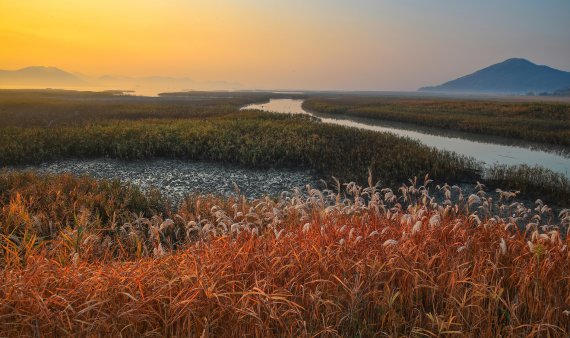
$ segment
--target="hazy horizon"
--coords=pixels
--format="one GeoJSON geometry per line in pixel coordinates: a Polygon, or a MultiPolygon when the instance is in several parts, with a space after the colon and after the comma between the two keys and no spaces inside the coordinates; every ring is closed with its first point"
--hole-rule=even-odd
{"type": "Polygon", "coordinates": [[[447,0],[435,3],[417,0],[403,2],[362,0],[349,2],[320,0],[308,3],[300,0],[285,2],[244,0],[240,1],[218,0],[202,3],[178,0],[168,2],[127,0],[118,4],[107,0],[77,2],[65,0],[49,0],[6,3],[0,5],[0,39],[6,52],[0,54],[0,69],[12,70],[33,66],[53,66],[69,72],[95,77],[106,75],[122,77],[162,76],[191,79],[199,83],[213,83],[219,81],[238,83],[245,89],[357,90],[411,91],[423,86],[438,84],[509,58],[518,57],[563,70],[570,70],[570,3],[562,0],[553,0],[536,3],[530,0],[493,2],[486,0],[475,3],[447,0]]]}

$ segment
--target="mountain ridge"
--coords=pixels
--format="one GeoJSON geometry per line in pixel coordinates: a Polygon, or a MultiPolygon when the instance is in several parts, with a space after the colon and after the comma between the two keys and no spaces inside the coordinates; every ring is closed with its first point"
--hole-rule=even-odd
{"type": "Polygon", "coordinates": [[[168,91],[193,90],[212,90],[231,89],[242,88],[241,84],[237,82],[221,81],[196,81],[189,77],[175,77],[156,75],[137,77],[106,75],[95,77],[88,76],[80,73],[72,73],[56,67],[36,66],[31,66],[15,70],[0,70],[0,86],[16,87],[20,86],[25,87],[43,87],[47,88],[70,87],[93,87],[102,89],[107,88],[111,89],[124,88],[131,90],[135,89],[139,91],[150,88],[152,93],[156,89],[168,91]]]}
{"type": "Polygon", "coordinates": [[[511,94],[541,93],[546,92],[550,93],[562,89],[570,87],[570,72],[560,70],[544,65],[538,65],[526,59],[520,58],[511,58],[499,63],[483,68],[472,73],[444,83],[440,85],[419,88],[419,91],[438,92],[492,93],[511,94]]]}

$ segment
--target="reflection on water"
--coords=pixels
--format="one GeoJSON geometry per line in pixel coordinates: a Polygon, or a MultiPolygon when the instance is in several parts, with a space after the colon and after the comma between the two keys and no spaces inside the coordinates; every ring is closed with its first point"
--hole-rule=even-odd
{"type": "Polygon", "coordinates": [[[227,196],[236,192],[234,182],[239,188],[241,194],[249,198],[261,197],[267,195],[276,196],[295,187],[303,187],[307,184],[316,185],[317,181],[310,171],[304,170],[271,169],[267,170],[246,168],[215,163],[195,162],[167,159],[157,159],[148,161],[123,161],[111,159],[94,159],[90,160],[68,160],[46,163],[36,166],[27,166],[19,169],[31,169],[47,173],[61,173],[65,172],[77,175],[87,174],[96,178],[118,179],[124,182],[130,182],[144,189],[155,187],[168,197],[174,200],[178,200],[185,195],[192,193],[217,194],[227,196]]]}
{"type": "Polygon", "coordinates": [[[558,148],[506,138],[434,128],[425,128],[402,123],[394,123],[368,119],[308,113],[302,107],[303,100],[281,99],[272,99],[269,103],[247,105],[241,109],[255,109],[279,113],[308,114],[320,118],[321,122],[381,132],[389,132],[401,136],[416,139],[429,146],[444,150],[451,151],[474,158],[487,164],[500,164],[511,165],[526,164],[532,166],[539,165],[570,177],[570,157],[560,153],[558,148]]]}
{"type": "Polygon", "coordinates": [[[243,107],[242,110],[260,110],[279,113],[298,114],[307,114],[311,115],[302,108],[302,104],[303,100],[285,99],[271,99],[269,102],[260,104],[253,104],[243,107]]]}

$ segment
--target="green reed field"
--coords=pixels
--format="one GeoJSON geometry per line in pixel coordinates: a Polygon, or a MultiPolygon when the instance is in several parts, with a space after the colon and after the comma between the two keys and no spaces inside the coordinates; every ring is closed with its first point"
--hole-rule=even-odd
{"type": "Polygon", "coordinates": [[[401,122],[469,132],[481,134],[502,136],[552,145],[561,146],[570,152],[570,102],[507,102],[496,100],[477,100],[455,99],[353,96],[324,97],[313,97],[304,102],[303,108],[317,113],[336,114],[401,122]]]}
{"type": "Polygon", "coordinates": [[[0,140],[0,163],[7,165],[31,163],[74,157],[79,158],[112,157],[126,160],[165,157],[223,162],[263,168],[275,167],[310,168],[323,174],[334,175],[342,179],[354,178],[361,181],[365,180],[369,168],[386,182],[395,183],[429,171],[443,179],[457,180],[477,177],[476,164],[467,158],[429,148],[416,141],[404,139],[388,134],[379,134],[321,124],[308,118],[255,112],[237,112],[230,116],[197,120],[186,120],[156,119],[140,121],[112,121],[84,126],[46,128],[4,128],[0,140]]]}

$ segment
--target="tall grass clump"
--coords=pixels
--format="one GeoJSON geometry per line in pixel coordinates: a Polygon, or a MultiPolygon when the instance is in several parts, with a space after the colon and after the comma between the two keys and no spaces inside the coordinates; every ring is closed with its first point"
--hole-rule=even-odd
{"type": "Polygon", "coordinates": [[[498,187],[508,187],[515,190],[524,191],[529,197],[540,198],[546,196],[557,196],[559,204],[564,205],[570,205],[570,180],[565,176],[542,167],[533,167],[526,165],[511,166],[501,165],[495,165],[486,170],[485,180],[490,185],[498,187]]]}
{"type": "MultiPolygon", "coordinates": [[[[98,223],[95,218],[80,214],[74,223],[53,225],[57,233],[48,238],[40,234],[32,224],[37,213],[50,214],[56,195],[46,194],[47,201],[13,197],[2,200],[0,223],[13,222],[19,230],[2,236],[0,271],[0,335],[5,336],[107,336],[435,336],[454,335],[480,337],[513,336],[537,336],[566,337],[570,332],[570,274],[570,258],[567,233],[570,222],[570,210],[557,213],[539,201],[531,207],[517,201],[513,192],[501,191],[499,198],[491,198],[481,183],[473,187],[471,195],[457,186],[435,186],[427,177],[423,180],[413,179],[396,190],[376,185],[337,184],[329,189],[319,190],[309,187],[301,191],[284,192],[279,198],[263,198],[251,201],[238,196],[226,200],[201,195],[187,198],[177,210],[150,215],[131,214],[125,205],[123,219],[98,223]]],[[[58,218],[77,209],[89,210],[89,190],[69,198],[74,207],[53,216],[58,218]]],[[[11,191],[26,191],[33,177],[15,173],[9,184],[11,191]]],[[[56,187],[69,177],[50,177],[56,187]]],[[[59,188],[41,187],[47,192],[59,188]]]]}
{"type": "Polygon", "coordinates": [[[40,175],[31,171],[17,172],[0,171],[0,204],[3,208],[1,213],[4,217],[0,231],[5,236],[20,236],[22,231],[31,231],[41,238],[51,239],[63,228],[76,226],[81,215],[90,215],[90,225],[100,228],[109,227],[116,223],[123,223],[134,214],[148,217],[165,213],[168,209],[169,201],[162,197],[158,191],[153,189],[143,192],[135,186],[114,180],[96,180],[87,176],[77,177],[67,174],[61,174],[57,175],[45,174],[40,175]]]}

